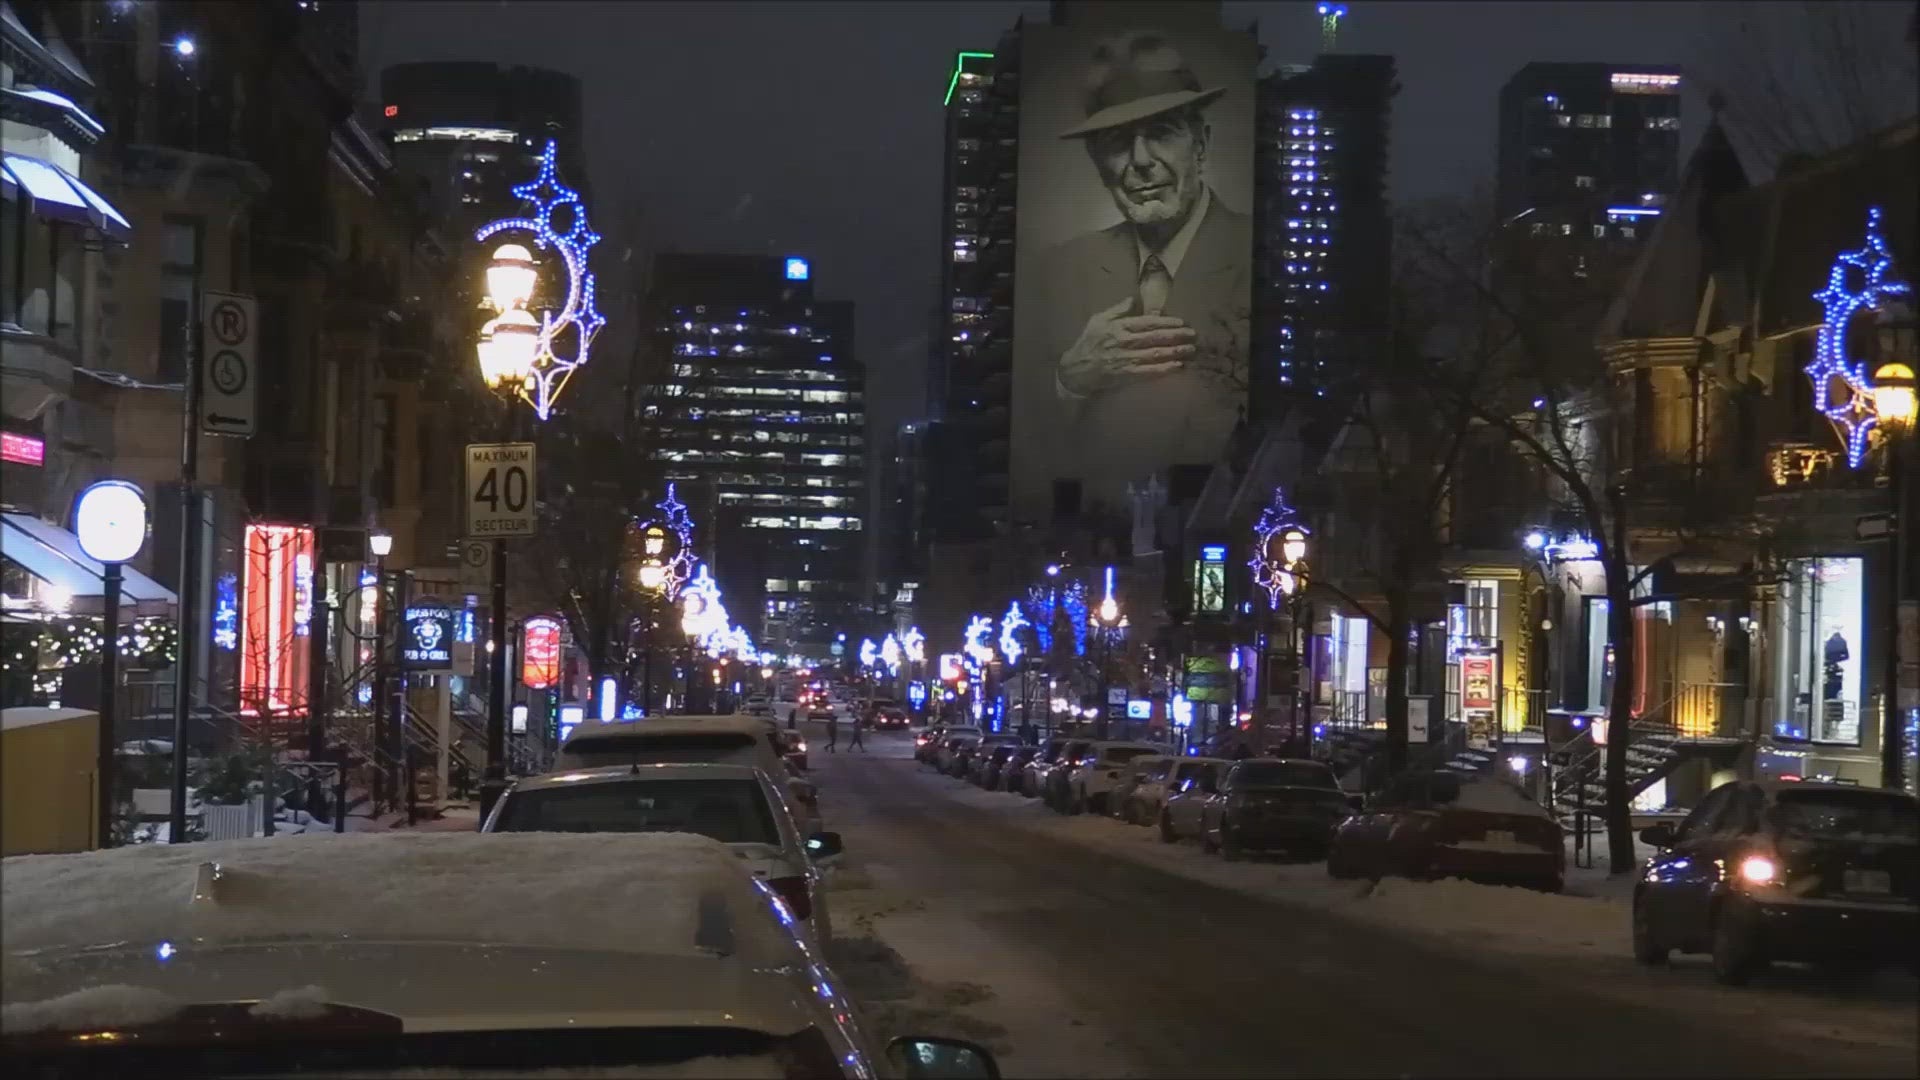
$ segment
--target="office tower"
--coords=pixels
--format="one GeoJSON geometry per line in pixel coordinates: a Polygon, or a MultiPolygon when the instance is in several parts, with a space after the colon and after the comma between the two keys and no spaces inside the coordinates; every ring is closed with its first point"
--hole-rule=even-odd
{"type": "Polygon", "coordinates": [[[521,203],[510,190],[532,178],[547,140],[557,141],[559,170],[566,183],[592,205],[582,151],[582,91],[577,77],[556,71],[475,61],[408,63],[389,67],[381,73],[378,125],[390,141],[396,169],[423,186],[430,220],[454,239],[465,239],[478,226],[518,211],[521,203]]]}
{"type": "Polygon", "coordinates": [[[1256,160],[1254,333],[1259,367],[1252,380],[1256,416],[1293,394],[1323,395],[1338,376],[1342,351],[1386,326],[1391,253],[1391,219],[1386,192],[1392,97],[1398,92],[1393,57],[1373,55],[1321,55],[1310,65],[1285,66],[1260,80],[1256,160]]]}
{"type": "Polygon", "coordinates": [[[855,617],[863,600],[864,530],[868,513],[863,374],[853,352],[853,303],[816,300],[809,261],[797,257],[668,253],[655,257],[648,316],[670,366],[659,390],[643,406],[664,466],[664,479],[677,484],[697,519],[713,554],[713,569],[736,620],[768,651],[824,662],[837,629],[855,617]]]}
{"type": "Polygon", "coordinates": [[[1678,68],[1656,65],[1534,62],[1523,67],[1504,85],[1499,98],[1497,206],[1501,221],[1527,235],[1601,241],[1644,240],[1678,178],[1681,113],[1681,75],[1678,68]]]}

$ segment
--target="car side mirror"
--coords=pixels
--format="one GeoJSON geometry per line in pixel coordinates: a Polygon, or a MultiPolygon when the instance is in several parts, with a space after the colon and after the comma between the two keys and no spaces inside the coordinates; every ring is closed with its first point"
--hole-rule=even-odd
{"type": "Polygon", "coordinates": [[[886,1051],[888,1062],[896,1074],[909,1080],[999,1080],[1000,1072],[992,1054],[982,1046],[969,1041],[933,1036],[902,1036],[891,1040],[886,1051]]]}
{"type": "Polygon", "coordinates": [[[1670,846],[1675,838],[1675,831],[1672,823],[1660,822],[1642,829],[1638,835],[1641,842],[1653,847],[1663,847],[1670,846]]]}
{"type": "Polygon", "coordinates": [[[822,832],[814,834],[807,839],[806,846],[809,856],[817,860],[834,857],[842,853],[844,849],[842,838],[838,832],[822,832]]]}

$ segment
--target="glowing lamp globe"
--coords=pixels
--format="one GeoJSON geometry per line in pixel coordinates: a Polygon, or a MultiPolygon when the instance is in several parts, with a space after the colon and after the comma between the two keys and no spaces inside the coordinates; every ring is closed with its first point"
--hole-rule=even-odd
{"type": "Polygon", "coordinates": [[[369,535],[369,546],[372,554],[377,557],[384,558],[390,554],[393,546],[393,537],[388,533],[377,532],[369,535]]]}
{"type": "Polygon", "coordinates": [[[1281,551],[1284,559],[1290,565],[1301,561],[1306,556],[1307,542],[1307,533],[1302,529],[1295,527],[1286,530],[1282,535],[1281,551]]]}
{"type": "Polygon", "coordinates": [[[1110,594],[1102,600],[1099,609],[1099,617],[1102,622],[1113,623],[1118,619],[1118,605],[1110,594]]]}
{"type": "Polygon", "coordinates": [[[525,383],[532,377],[539,344],[540,326],[533,316],[521,309],[510,309],[490,324],[491,334],[490,352],[482,353],[483,375],[487,374],[490,360],[491,373],[488,377],[489,385],[496,388],[517,386],[525,383]]]}
{"type": "Polygon", "coordinates": [[[1916,396],[1916,377],[1913,369],[1904,363],[1890,362],[1879,367],[1874,373],[1873,408],[1879,422],[1893,428],[1910,428],[1915,426],[1917,405],[1916,396]]]}
{"type": "Polygon", "coordinates": [[[524,307],[531,298],[537,282],[537,272],[530,251],[522,245],[509,243],[498,247],[486,272],[489,300],[496,310],[504,311],[524,307]]]}
{"type": "Polygon", "coordinates": [[[665,576],[665,568],[657,562],[649,562],[642,565],[639,571],[639,582],[644,589],[651,590],[657,590],[664,584],[665,576]]]}
{"type": "Polygon", "coordinates": [[[74,517],[74,531],[85,554],[101,563],[124,563],[137,555],[143,545],[148,525],[147,505],[138,487],[126,481],[110,480],[95,483],[82,491],[77,499],[74,517]]]}

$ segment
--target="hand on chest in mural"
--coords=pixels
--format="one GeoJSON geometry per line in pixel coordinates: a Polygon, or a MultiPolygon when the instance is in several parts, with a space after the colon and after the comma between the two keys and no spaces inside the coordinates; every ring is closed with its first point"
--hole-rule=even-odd
{"type": "Polygon", "coordinates": [[[1061,388],[1071,395],[1085,396],[1127,379],[1160,374],[1175,370],[1196,354],[1196,332],[1180,319],[1163,315],[1132,315],[1137,299],[1128,297],[1090,317],[1078,338],[1061,357],[1058,375],[1061,388]]]}

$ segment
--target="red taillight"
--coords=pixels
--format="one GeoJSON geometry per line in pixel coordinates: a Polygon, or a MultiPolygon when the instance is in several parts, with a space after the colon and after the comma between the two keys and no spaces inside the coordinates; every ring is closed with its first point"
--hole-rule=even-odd
{"type": "Polygon", "coordinates": [[[807,880],[803,875],[768,879],[766,883],[782,900],[796,919],[804,920],[810,918],[811,910],[810,892],[807,880]]]}

